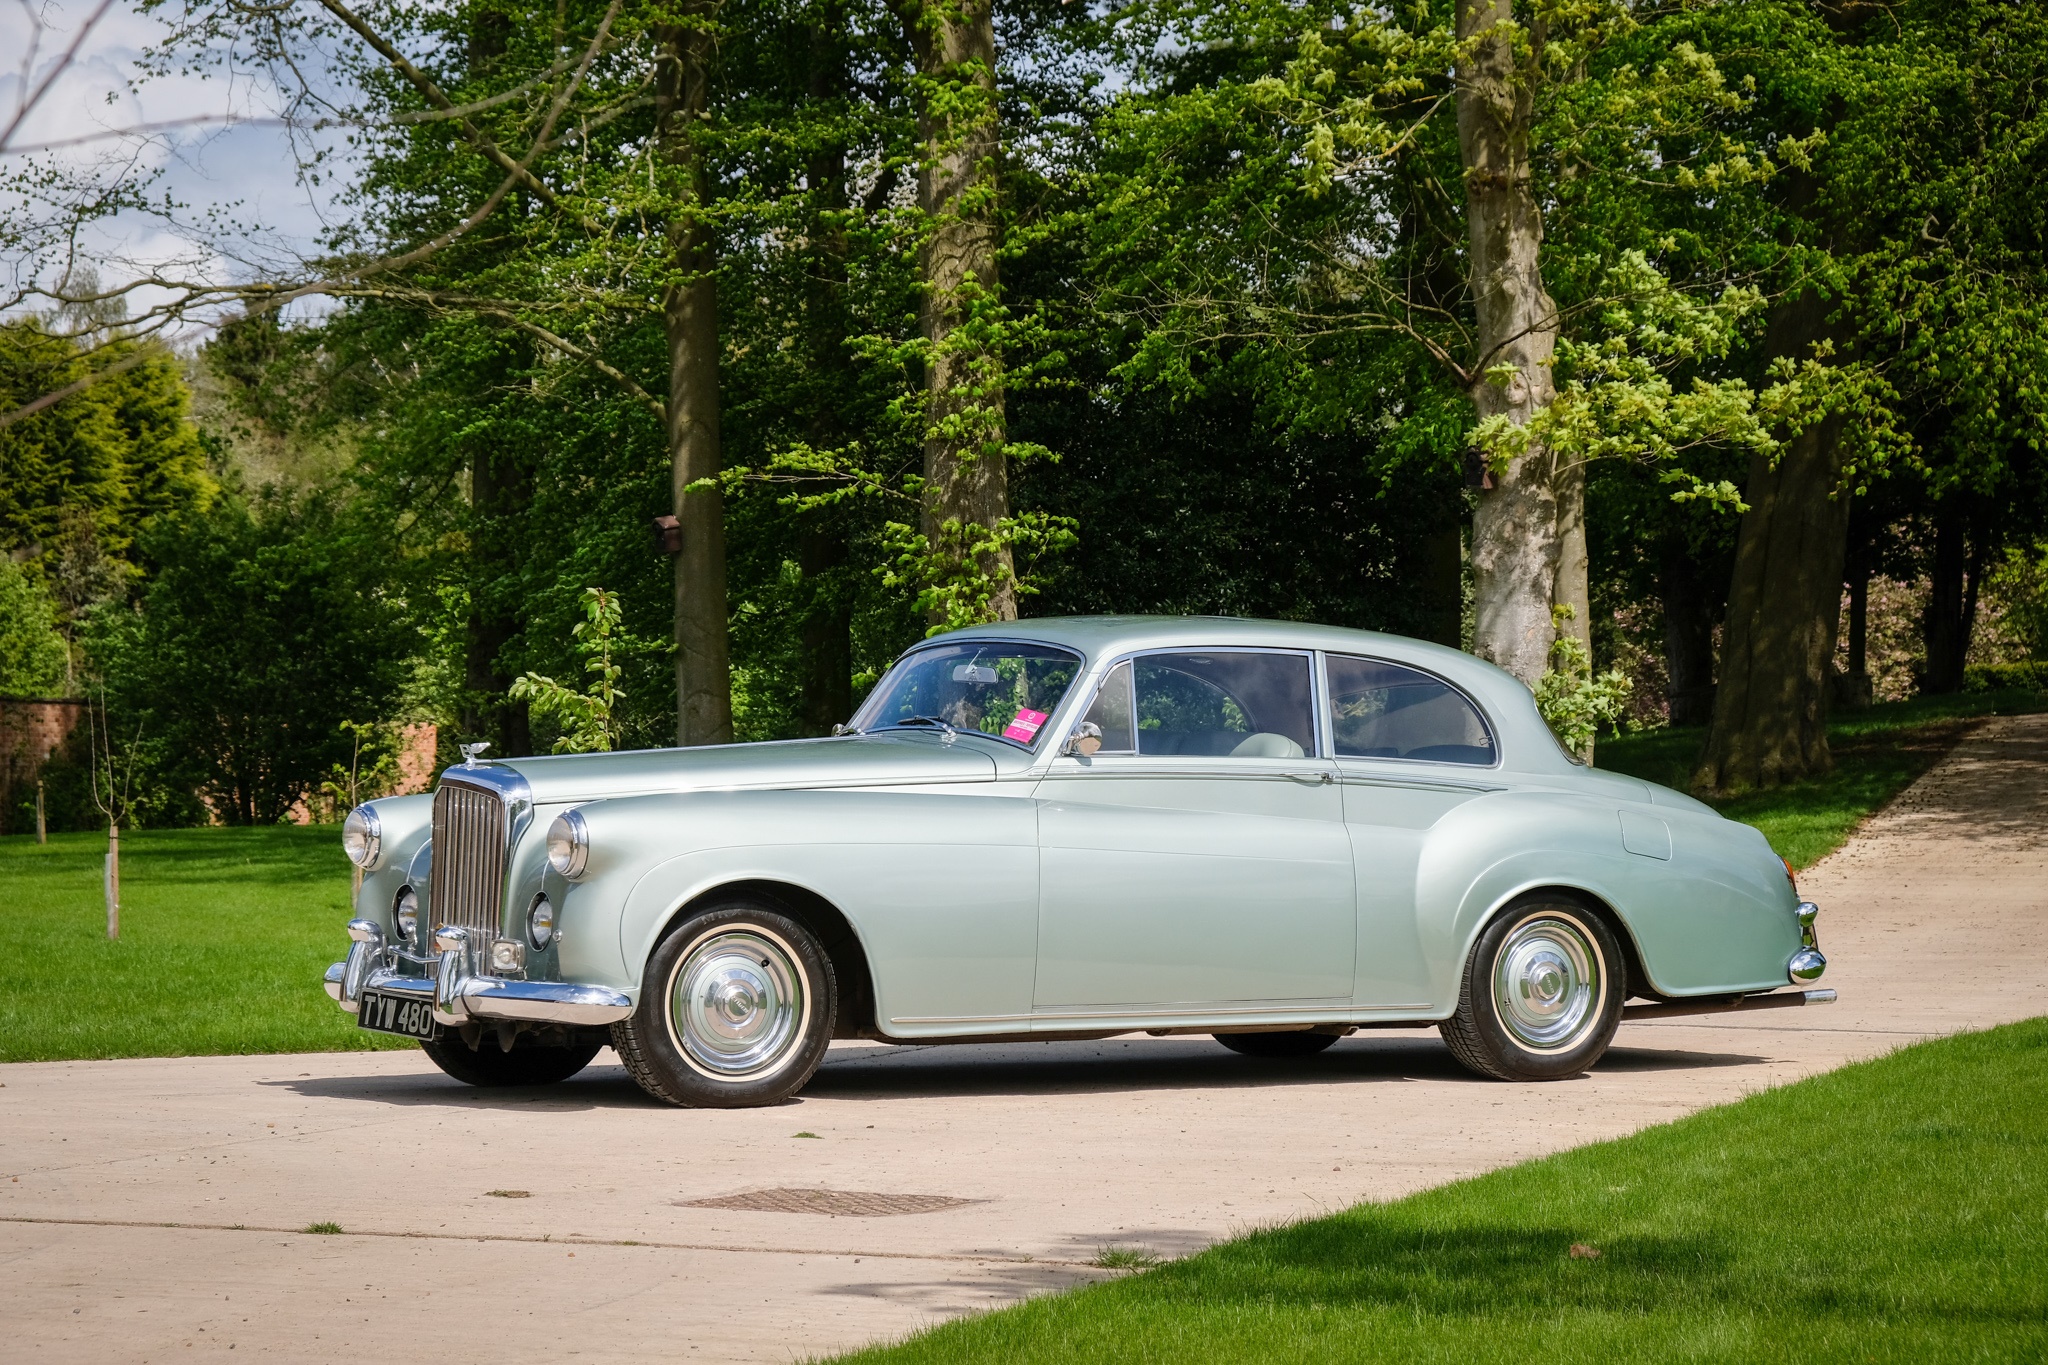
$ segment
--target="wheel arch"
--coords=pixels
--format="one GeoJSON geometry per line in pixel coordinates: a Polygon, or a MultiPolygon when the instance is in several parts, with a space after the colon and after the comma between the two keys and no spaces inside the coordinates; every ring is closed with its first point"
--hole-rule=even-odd
{"type": "Polygon", "coordinates": [[[1551,896],[1574,903],[1601,920],[1613,935],[1621,951],[1625,976],[1624,999],[1635,996],[1661,1001],[1666,998],[1655,989],[1645,969],[1639,946],[1626,920],[1606,897],[1594,890],[1563,881],[1521,887],[1502,897],[1476,920],[1466,940],[1458,965],[1458,979],[1462,979],[1478,941],[1493,922],[1519,903],[1538,897],[1551,896]]]}
{"type": "Polygon", "coordinates": [[[831,963],[839,995],[833,1038],[876,1038],[874,983],[871,966],[863,943],[851,921],[830,900],[812,889],[788,882],[759,877],[730,880],[699,891],[672,910],[654,937],[658,943],[679,924],[715,904],[744,899],[768,904],[797,920],[817,936],[831,963]]]}

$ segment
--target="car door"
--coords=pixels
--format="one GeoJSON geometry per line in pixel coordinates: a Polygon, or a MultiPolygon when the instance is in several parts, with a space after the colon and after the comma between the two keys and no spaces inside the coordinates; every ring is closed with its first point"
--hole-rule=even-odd
{"type": "Polygon", "coordinates": [[[1309,652],[1235,649],[1146,654],[1121,663],[1106,676],[1086,716],[1103,731],[1101,747],[1091,754],[1058,757],[1039,786],[1040,912],[1034,1011],[1042,1016],[1159,1007],[1162,1013],[1218,1005],[1350,1001],[1357,936],[1351,850],[1332,764],[1317,755],[1313,658],[1309,652]]]}
{"type": "Polygon", "coordinates": [[[1415,1008],[1431,1000],[1431,959],[1456,946],[1440,940],[1449,926],[1424,923],[1418,913],[1418,877],[1422,849],[1429,830],[1451,810],[1497,787],[1498,745],[1482,711],[1461,692],[1433,674],[1384,660],[1330,653],[1325,659],[1328,732],[1341,786],[1347,830],[1356,865],[1359,954],[1358,1004],[1365,1008],[1415,1008]]]}

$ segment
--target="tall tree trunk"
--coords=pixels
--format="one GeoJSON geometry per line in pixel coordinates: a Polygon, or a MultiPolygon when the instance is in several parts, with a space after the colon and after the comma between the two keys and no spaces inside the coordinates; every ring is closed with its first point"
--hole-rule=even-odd
{"type": "Polygon", "coordinates": [[[1559,471],[1556,478],[1559,558],[1552,605],[1570,609],[1561,633],[1572,636],[1585,649],[1589,662],[1592,656],[1592,630],[1588,544],[1585,517],[1585,468],[1581,464],[1559,471]]]}
{"type": "Polygon", "coordinates": [[[469,609],[465,643],[465,701],[459,727],[469,735],[489,739],[496,757],[524,756],[532,749],[528,709],[506,695],[514,677],[502,655],[523,624],[515,607],[523,513],[531,501],[532,472],[513,451],[493,447],[480,450],[472,457],[470,473],[471,504],[469,609]]]}
{"type": "MultiPolygon", "coordinates": [[[[949,525],[993,527],[1010,513],[1000,358],[954,335],[969,318],[977,296],[992,302],[998,297],[996,187],[1000,146],[994,73],[996,53],[990,0],[908,0],[903,13],[921,74],[947,95],[943,100],[927,95],[918,113],[923,153],[919,176],[919,203],[929,222],[920,262],[925,294],[921,311],[922,334],[932,347],[925,378],[930,403],[925,454],[926,493],[921,521],[928,544],[943,545],[949,525]]],[[[987,612],[995,620],[1012,620],[1017,614],[1011,554],[1005,550],[981,556],[978,568],[995,581],[987,612]]]]}
{"type": "Polygon", "coordinates": [[[1934,555],[1928,601],[1922,621],[1926,663],[1920,691],[1931,696],[1961,691],[1964,659],[1969,645],[1966,624],[1967,571],[1966,516],[1960,494],[1953,494],[1936,505],[1934,516],[1934,555]]]}
{"type": "Polygon", "coordinates": [[[1868,707],[1873,699],[1873,688],[1868,669],[1868,592],[1871,573],[1871,529],[1868,523],[1867,504],[1859,500],[1852,502],[1845,563],[1847,621],[1846,662],[1843,673],[1832,679],[1834,705],[1842,709],[1860,709],[1868,707]]]}
{"type": "Polygon", "coordinates": [[[1697,558],[1682,529],[1668,527],[1660,543],[1659,590],[1664,610],[1667,693],[1670,723],[1675,726],[1705,725],[1711,717],[1715,688],[1712,632],[1716,605],[1697,558]]]}
{"type": "MultiPolygon", "coordinates": [[[[852,330],[846,299],[848,247],[841,214],[849,205],[846,147],[830,143],[817,151],[805,169],[817,210],[808,228],[812,246],[808,263],[805,320],[814,384],[808,423],[812,446],[822,449],[841,445],[848,435],[845,416],[855,383],[846,342],[852,330]]],[[[799,720],[805,733],[820,736],[851,717],[852,708],[851,604],[842,579],[849,549],[842,513],[830,505],[802,513],[797,559],[807,598],[799,630],[801,653],[799,720]]],[[[810,95],[820,108],[834,107],[846,97],[848,84],[844,11],[828,5],[810,31],[810,95]]]]}
{"type": "MultiPolygon", "coordinates": [[[[1457,71],[1459,136],[1466,179],[1471,288],[1477,323],[1477,362],[1472,397],[1481,419],[1501,414],[1523,424],[1554,398],[1550,363],[1558,331],[1557,313],[1541,279],[1539,255],[1543,236],[1540,212],[1533,193],[1528,153],[1538,55],[1517,66],[1511,0],[1457,0],[1457,35],[1479,39],[1457,71]],[[1506,383],[1491,382],[1485,371],[1506,364],[1517,371],[1506,383]]],[[[1550,451],[1534,445],[1481,493],[1474,513],[1472,556],[1475,596],[1474,651],[1532,686],[1544,672],[1554,635],[1552,616],[1562,555],[1557,488],[1550,451]]],[[[1531,24],[1528,37],[1540,55],[1543,26],[1531,24]]]]}
{"type": "MultiPolygon", "coordinates": [[[[664,294],[664,321],[670,364],[667,422],[674,513],[681,527],[681,549],[674,557],[677,718],[677,743],[687,746],[730,742],[733,738],[722,495],[714,484],[692,489],[698,481],[715,480],[722,467],[719,427],[719,337],[714,248],[708,223],[693,210],[705,203],[707,183],[696,131],[708,106],[707,65],[712,36],[699,26],[671,26],[660,31],[663,57],[657,96],[658,138],[685,201],[671,218],[667,240],[674,279],[664,294]]],[[[706,17],[715,6],[703,3],[691,12],[706,17]]]]}
{"type": "MultiPolygon", "coordinates": [[[[1795,782],[1829,770],[1832,762],[1826,734],[1827,703],[1839,622],[1850,498],[1839,494],[1842,420],[1838,416],[1810,426],[1787,444],[1775,466],[1762,455],[1752,461],[1732,580],[1713,721],[1692,786],[1702,792],[1723,793],[1795,782]]],[[[1808,291],[1781,304],[1771,326],[1770,354],[1802,356],[1826,330],[1827,302],[1808,291]]]]}

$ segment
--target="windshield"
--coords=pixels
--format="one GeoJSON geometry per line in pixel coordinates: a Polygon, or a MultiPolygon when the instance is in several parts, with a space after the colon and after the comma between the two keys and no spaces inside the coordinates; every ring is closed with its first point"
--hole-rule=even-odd
{"type": "Polygon", "coordinates": [[[869,731],[885,728],[951,727],[1007,740],[1034,750],[1050,718],[1081,671],[1081,658],[1068,651],[1040,644],[974,641],[921,649],[902,659],[880,683],[852,721],[852,730],[869,731]]]}

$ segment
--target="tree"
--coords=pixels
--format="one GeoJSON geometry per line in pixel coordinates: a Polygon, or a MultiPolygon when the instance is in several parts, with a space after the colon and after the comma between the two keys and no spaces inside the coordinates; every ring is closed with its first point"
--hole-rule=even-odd
{"type": "Polygon", "coordinates": [[[293,501],[275,494],[250,504],[226,497],[207,510],[162,519],[143,534],[142,546],[158,568],[135,613],[120,605],[104,608],[91,646],[104,670],[115,728],[141,731],[159,777],[201,794],[219,819],[238,824],[277,822],[352,752],[344,720],[386,714],[399,684],[401,662],[410,651],[398,608],[379,589],[376,548],[324,497],[293,501]]]}
{"type": "Polygon", "coordinates": [[[70,669],[65,641],[55,628],[55,607],[47,592],[31,579],[11,557],[0,555],[0,693],[21,696],[50,696],[64,688],[70,669]]]}

